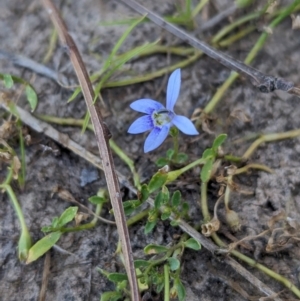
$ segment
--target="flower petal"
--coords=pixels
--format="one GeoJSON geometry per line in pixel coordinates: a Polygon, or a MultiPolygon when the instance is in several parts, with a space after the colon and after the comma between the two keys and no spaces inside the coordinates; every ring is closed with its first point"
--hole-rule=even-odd
{"type": "Polygon", "coordinates": [[[142,133],[146,131],[150,130],[154,127],[152,119],[150,115],[146,115],[139,118],[132,123],[128,130],[128,133],[133,134],[137,134],[142,133]]]}
{"type": "Polygon", "coordinates": [[[185,134],[190,135],[195,135],[199,134],[199,133],[192,122],[191,121],[191,120],[184,116],[175,115],[173,119],[172,118],[172,123],[181,131],[185,134]]]}
{"type": "Polygon", "coordinates": [[[153,150],[161,145],[166,138],[169,132],[170,126],[172,124],[167,124],[160,128],[159,127],[155,127],[150,133],[146,139],[145,141],[144,148],[144,152],[146,153],[153,150]]]}
{"type": "Polygon", "coordinates": [[[160,103],[154,100],[150,99],[139,99],[130,104],[130,107],[134,110],[139,112],[148,114],[152,114],[153,111],[156,110],[164,109],[165,107],[160,103]]]}
{"type": "Polygon", "coordinates": [[[180,69],[176,69],[171,75],[168,82],[167,91],[167,99],[166,106],[168,110],[173,111],[174,107],[179,95],[181,82],[181,73],[180,69]]]}

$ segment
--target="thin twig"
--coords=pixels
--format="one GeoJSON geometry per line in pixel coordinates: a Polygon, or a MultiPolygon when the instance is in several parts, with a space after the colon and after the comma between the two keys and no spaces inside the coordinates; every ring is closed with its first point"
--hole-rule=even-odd
{"type": "Polygon", "coordinates": [[[69,34],[66,26],[54,4],[51,0],[43,0],[44,5],[57,31],[62,43],[66,48],[74,68],[84,96],[94,129],[100,155],[103,161],[103,168],[114,213],[124,256],[125,266],[131,288],[132,300],[136,301],[140,300],[140,298],[134,265],[130,241],[129,233],[124,212],[118,179],[114,165],[112,154],[109,145],[109,133],[103,122],[103,119],[100,111],[98,107],[94,102],[94,92],[86,68],[75,43],[69,34]]]}
{"type": "Polygon", "coordinates": [[[59,186],[56,186],[53,191],[57,193],[59,197],[68,202],[73,203],[83,208],[88,211],[89,214],[94,216],[97,219],[107,224],[114,225],[116,225],[117,224],[113,221],[111,221],[100,216],[96,214],[89,208],[75,199],[71,193],[68,190],[60,188],[59,186]]]}
{"type": "Polygon", "coordinates": [[[197,29],[195,33],[197,34],[201,33],[210,29],[222,21],[226,18],[230,16],[237,10],[238,6],[234,3],[233,5],[222,11],[207,21],[202,24],[201,23],[198,29],[197,29]]]}
{"type": "Polygon", "coordinates": [[[235,280],[231,279],[229,279],[227,275],[229,274],[228,271],[220,271],[218,268],[218,270],[212,266],[210,264],[207,274],[214,275],[214,277],[221,280],[230,287],[242,296],[245,300],[252,301],[260,301],[259,298],[259,296],[252,296],[247,293],[235,280]]]}
{"type": "Polygon", "coordinates": [[[20,55],[5,51],[0,49],[0,59],[9,60],[14,64],[18,66],[26,68],[32,70],[37,73],[47,77],[57,82],[59,81],[59,76],[57,72],[51,69],[46,66],[35,61],[22,55],[20,55]]]}
{"type": "Polygon", "coordinates": [[[38,301],[43,301],[46,299],[46,295],[48,282],[50,270],[51,257],[50,252],[47,252],[45,256],[44,263],[44,265],[42,279],[41,287],[38,301]]]}
{"type": "Polygon", "coordinates": [[[66,76],[65,76],[61,73],[57,72],[43,64],[41,64],[25,56],[16,54],[2,50],[0,48],[0,59],[10,60],[14,65],[22,67],[33,71],[36,73],[49,78],[53,80],[59,84],[61,86],[65,88],[72,89],[70,88],[75,88],[78,87],[74,85],[72,86],[67,85],[68,80],[66,76]]]}
{"type": "MultiPolygon", "coordinates": [[[[119,0],[142,15],[147,14],[147,18],[159,26],[173,34],[185,42],[202,51],[206,54],[226,67],[243,75],[249,79],[254,86],[258,88],[261,92],[266,93],[272,92],[276,90],[281,90],[295,95],[300,96],[300,87],[296,87],[294,83],[281,78],[277,78],[272,76],[267,76],[258,70],[243,63],[215,49],[204,42],[194,37],[185,31],[168,22],[150,10],[133,0],[119,0]]],[[[296,0],[294,4],[295,6],[300,2],[296,0]]]]}

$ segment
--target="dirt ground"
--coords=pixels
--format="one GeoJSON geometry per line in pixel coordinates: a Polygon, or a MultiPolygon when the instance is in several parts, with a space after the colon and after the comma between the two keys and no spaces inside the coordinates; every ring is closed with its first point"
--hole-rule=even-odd
{"type": "MultiPolygon", "coordinates": [[[[42,237],[41,227],[50,224],[53,217],[60,215],[70,204],[51,192],[58,185],[67,190],[79,201],[92,208],[86,200],[106,185],[104,175],[85,160],[45,136],[27,128],[32,140],[26,148],[26,184],[24,190],[14,187],[32,237],[36,241],[42,237]],[[94,174],[95,181],[86,184],[86,172],[94,174]]],[[[254,133],[276,133],[300,128],[300,115],[299,98],[283,92],[263,94],[258,91],[246,80],[241,78],[230,88],[212,115],[211,128],[214,134],[209,134],[202,131],[198,139],[182,136],[182,145],[192,160],[199,158],[204,150],[210,146],[216,134],[227,133],[228,139],[224,147],[225,153],[241,156],[250,145],[250,141],[234,144],[237,139],[246,137],[254,133]],[[230,118],[231,113],[238,110],[248,115],[249,123],[230,118]]],[[[240,216],[242,223],[241,231],[233,234],[238,239],[267,230],[267,222],[281,210],[285,210],[290,218],[298,220],[300,212],[300,150],[299,137],[261,145],[251,158],[252,162],[264,164],[273,169],[275,174],[254,171],[246,175],[237,177],[236,181],[243,189],[255,194],[249,195],[235,193],[231,199],[231,206],[240,216]]],[[[97,267],[113,272],[123,272],[122,264],[114,256],[118,239],[116,227],[100,222],[94,230],[65,234],[50,253],[50,269],[46,297],[46,301],[99,300],[101,293],[114,289],[114,285],[97,271],[97,267]]],[[[104,60],[124,31],[125,26],[102,26],[99,22],[109,22],[137,15],[118,1],[85,0],[81,1],[55,1],[82,55],[90,74],[100,69],[104,60]]],[[[106,122],[115,141],[134,162],[142,180],[147,182],[157,169],[155,162],[171,145],[170,137],[157,151],[146,154],[142,152],[145,135],[127,135],[127,128],[138,115],[128,107],[133,100],[146,97],[165,102],[167,75],[152,81],[118,88],[103,89],[102,95],[105,105],[106,122]]],[[[184,253],[181,278],[187,290],[187,300],[257,300],[263,296],[252,284],[245,280],[218,257],[203,248],[199,252],[188,250],[184,253]]],[[[0,50],[25,56],[37,62],[42,62],[49,45],[49,38],[53,28],[49,18],[40,1],[0,0],[0,50]]],[[[44,257],[26,266],[18,261],[16,248],[19,234],[19,224],[12,206],[6,194],[0,194],[0,300],[6,301],[23,300],[39,300],[44,264],[44,257]]],[[[291,30],[292,19],[287,17],[273,32],[252,65],[266,74],[283,77],[300,84],[299,29],[291,30]]],[[[204,56],[196,62],[182,69],[182,84],[180,98],[176,106],[176,113],[190,117],[196,108],[203,108],[231,72],[211,59],[204,56]]],[[[0,72],[19,76],[32,83],[38,94],[39,104],[36,113],[60,117],[83,118],[86,112],[84,100],[80,97],[70,103],[66,101],[74,91],[59,86],[55,81],[15,65],[9,59],[0,59],[0,72]]],[[[299,286],[300,259],[299,246],[295,241],[282,249],[268,254],[265,250],[268,238],[264,237],[249,243],[250,249],[240,249],[247,255],[291,280],[295,285],[299,286]]],[[[168,221],[160,222],[152,234],[144,236],[145,219],[130,228],[134,258],[143,258],[143,248],[150,243],[166,245],[172,243],[181,230],[170,226],[168,221]]],[[[165,45],[183,44],[175,37],[148,21],[135,29],[121,48],[121,53],[148,41],[152,42],[161,37],[165,45]]],[[[202,218],[197,202],[199,198],[199,170],[192,171],[172,188],[181,190],[184,199],[191,204],[191,224],[197,224],[202,218]]],[[[160,54],[132,61],[125,66],[126,72],[121,73],[117,78],[133,74],[143,74],[179,61],[180,57],[160,54]]],[[[65,50],[58,45],[47,66],[63,75],[71,86],[78,82],[65,50]]],[[[54,127],[97,155],[96,141],[91,131],[81,135],[80,128],[61,126],[54,127]]],[[[243,60],[259,36],[262,24],[256,24],[258,29],[245,38],[235,43],[225,51],[235,58],[243,60]]],[[[281,300],[293,300],[297,298],[281,285],[255,269],[242,264],[252,273],[276,292],[284,291],[280,296],[281,300]]],[[[175,13],[174,0],[141,1],[160,16],[175,13]]],[[[209,41],[210,37],[231,20],[227,19],[209,31],[198,35],[201,39],[209,41]]],[[[116,168],[132,182],[131,173],[121,160],[115,157],[116,168]]],[[[214,181],[209,187],[210,209],[213,209],[218,184],[214,181]]],[[[30,112],[26,99],[22,95],[17,104],[30,112]]],[[[125,188],[121,187],[125,200],[136,197],[125,188]]],[[[102,215],[107,218],[112,218],[109,214],[110,206],[105,206],[102,215]]],[[[225,230],[222,236],[226,242],[231,242],[225,230]]],[[[7,170],[3,168],[0,172],[1,183],[7,170]]],[[[7,118],[5,111],[0,109],[0,118],[7,118]]],[[[242,10],[236,13],[235,18],[248,11],[242,10]]],[[[162,300],[161,296],[155,297],[144,300],[162,300]]],[[[200,24],[205,14],[195,20],[200,24]]],[[[222,5],[231,5],[232,1],[225,1],[222,5]]],[[[217,12],[212,9],[207,12],[212,15],[217,12]]],[[[220,214],[220,219],[224,222],[224,215],[220,214]]],[[[221,1],[214,1],[219,6],[221,1]]]]}

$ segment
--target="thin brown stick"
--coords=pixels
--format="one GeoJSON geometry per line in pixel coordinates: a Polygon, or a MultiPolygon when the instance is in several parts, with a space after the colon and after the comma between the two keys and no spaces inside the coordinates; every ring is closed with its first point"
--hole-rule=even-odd
{"type": "Polygon", "coordinates": [[[86,68],[75,43],[69,34],[67,28],[58,11],[51,0],[43,0],[44,5],[57,31],[62,43],[66,48],[80,84],[92,122],[98,146],[103,163],[103,168],[107,183],[109,193],[116,221],[118,231],[121,242],[125,265],[131,289],[132,300],[136,301],[140,300],[140,298],[134,265],[130,242],[129,232],[127,227],[126,220],[122,204],[122,199],[117,175],[115,169],[111,151],[109,145],[109,136],[104,124],[102,116],[98,107],[93,101],[94,99],[94,92],[86,68]]]}
{"type": "Polygon", "coordinates": [[[46,293],[47,289],[48,281],[49,276],[51,259],[50,252],[47,252],[45,256],[43,272],[42,279],[41,287],[38,301],[45,301],[46,297],[46,293]]]}

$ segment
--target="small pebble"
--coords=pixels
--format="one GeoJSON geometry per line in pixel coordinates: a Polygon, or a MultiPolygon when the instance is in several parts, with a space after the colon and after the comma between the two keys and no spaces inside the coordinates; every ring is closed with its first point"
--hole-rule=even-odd
{"type": "Polygon", "coordinates": [[[91,168],[85,168],[83,169],[82,169],[80,177],[80,186],[83,187],[99,179],[99,175],[97,169],[91,168]]]}

